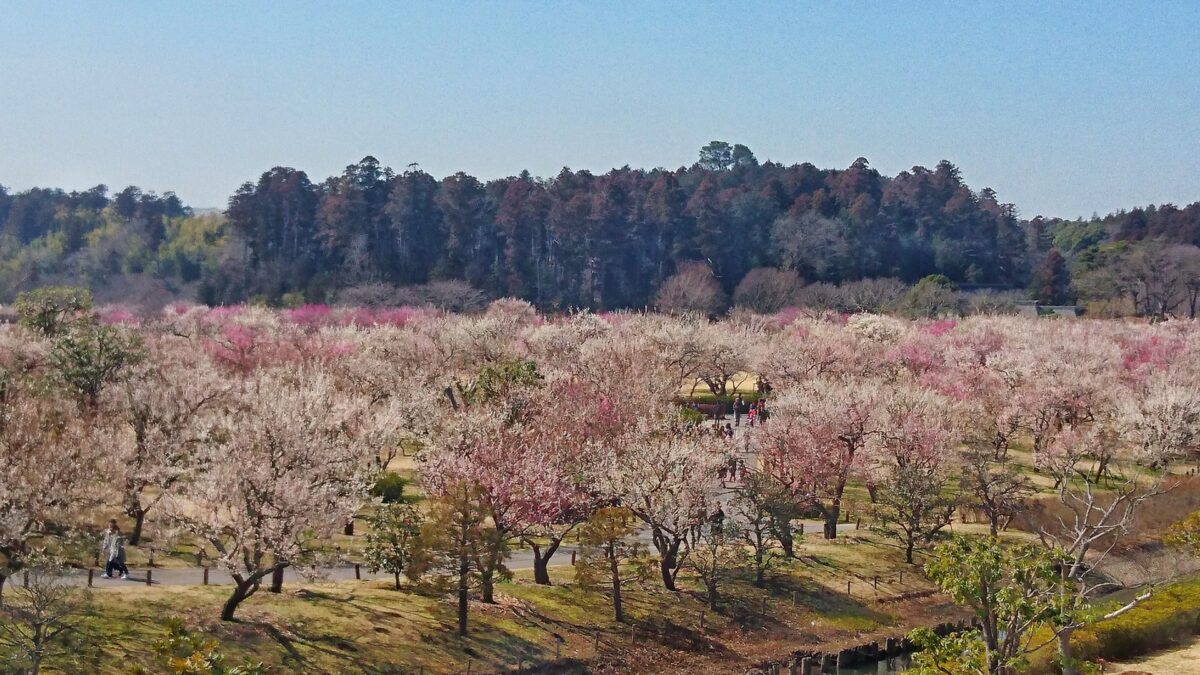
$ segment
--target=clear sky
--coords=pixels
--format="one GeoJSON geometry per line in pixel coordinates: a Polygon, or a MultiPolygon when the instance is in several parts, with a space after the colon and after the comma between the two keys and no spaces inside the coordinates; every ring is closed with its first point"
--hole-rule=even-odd
{"type": "Polygon", "coordinates": [[[1093,2],[714,3],[614,2],[227,2],[0,2],[0,183],[19,190],[35,185],[82,189],[98,183],[174,191],[194,206],[222,206],[239,184],[278,164],[303,168],[317,181],[370,153],[397,169],[414,162],[437,176],[462,170],[487,179],[525,170],[547,177],[563,166],[600,171],[625,164],[647,168],[691,164],[699,147],[712,138],[745,143],[762,159],[843,168],[862,155],[885,174],[950,158],[974,188],[993,187],[1025,215],[1084,216],[1139,204],[1200,201],[1200,1],[1093,2]]]}

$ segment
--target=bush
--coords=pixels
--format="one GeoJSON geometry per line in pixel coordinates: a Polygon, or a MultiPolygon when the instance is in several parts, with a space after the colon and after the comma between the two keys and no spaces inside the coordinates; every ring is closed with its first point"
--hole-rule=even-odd
{"type": "Polygon", "coordinates": [[[407,483],[406,479],[393,472],[384,472],[379,476],[370,492],[371,495],[382,499],[383,503],[398,503],[402,501],[404,497],[404,490],[407,483]]]}
{"type": "MultiPolygon", "coordinates": [[[[1117,661],[1131,658],[1172,647],[1200,633],[1200,578],[1169,585],[1156,591],[1154,595],[1130,611],[1116,618],[1079,629],[1072,637],[1073,656],[1083,660],[1105,659],[1117,661]]],[[[1049,672],[1056,656],[1053,644],[1033,655],[1028,672],[1049,672]]]]}
{"type": "Polygon", "coordinates": [[[772,268],[756,268],[749,271],[737,286],[734,292],[734,301],[737,306],[748,308],[761,314],[771,314],[794,304],[803,283],[800,277],[795,271],[772,268]]]}
{"type": "Polygon", "coordinates": [[[705,263],[689,262],[680,265],[677,272],[663,282],[656,295],[655,302],[656,308],[665,313],[676,314],[699,313],[712,317],[724,310],[726,305],[725,295],[713,272],[705,263]]]}
{"type": "Polygon", "coordinates": [[[63,331],[66,325],[79,317],[89,315],[93,307],[93,300],[91,292],[84,288],[58,286],[42,288],[19,294],[14,307],[20,324],[45,336],[51,337],[63,331]]]}

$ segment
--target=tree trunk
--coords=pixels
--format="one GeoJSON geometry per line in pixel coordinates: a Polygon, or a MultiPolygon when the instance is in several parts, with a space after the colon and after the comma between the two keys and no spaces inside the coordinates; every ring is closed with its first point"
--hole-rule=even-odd
{"type": "Polygon", "coordinates": [[[536,584],[550,586],[551,582],[548,572],[548,565],[550,560],[558,549],[561,543],[561,539],[552,539],[545,549],[544,556],[540,544],[530,542],[534,556],[534,572],[536,584]]]}
{"type": "Polygon", "coordinates": [[[777,533],[779,543],[785,555],[789,559],[795,559],[796,557],[794,546],[794,539],[791,532],[787,531],[785,536],[778,536],[778,535],[783,533],[777,533]]]}
{"type": "Polygon", "coordinates": [[[3,608],[4,605],[3,600],[3,594],[4,586],[8,578],[8,574],[0,572],[0,608],[3,608]]]}
{"type": "Polygon", "coordinates": [[[132,546],[137,546],[140,542],[142,537],[145,521],[146,511],[139,507],[132,508],[129,513],[134,519],[134,525],[128,540],[128,544],[132,546]]]}
{"type": "Polygon", "coordinates": [[[491,571],[481,574],[481,595],[483,603],[491,604],[495,604],[494,593],[494,577],[491,571]]]}
{"type": "Polygon", "coordinates": [[[279,566],[272,571],[272,582],[269,591],[273,593],[281,593],[284,580],[284,566],[279,566]]]}
{"type": "Polygon", "coordinates": [[[762,544],[761,541],[755,552],[755,577],[754,586],[760,588],[764,587],[765,579],[764,556],[763,551],[762,544]]]}
{"type": "Polygon", "coordinates": [[[1079,672],[1074,663],[1071,653],[1070,637],[1073,630],[1068,629],[1059,633],[1057,637],[1062,675],[1079,675],[1079,672]]]}
{"type": "Polygon", "coordinates": [[[624,622],[621,592],[621,585],[619,573],[619,562],[614,552],[610,547],[609,555],[611,580],[613,596],[613,601],[614,617],[617,622],[624,622]]]}
{"type": "Polygon", "coordinates": [[[401,590],[400,572],[394,572],[394,582],[395,590],[401,590]]]}
{"type": "Polygon", "coordinates": [[[823,529],[823,535],[825,539],[830,540],[836,539],[838,519],[840,514],[840,504],[835,503],[826,511],[823,529]]]}
{"type": "Polygon", "coordinates": [[[714,580],[706,584],[707,588],[707,596],[708,608],[712,611],[717,611],[718,593],[717,582],[714,580]]]}
{"type": "Polygon", "coordinates": [[[30,659],[30,669],[29,671],[30,675],[40,675],[40,668],[43,657],[43,652],[44,648],[40,643],[33,652],[30,659]]]}
{"type": "Polygon", "coordinates": [[[459,565],[458,592],[458,632],[460,636],[466,636],[468,631],[467,619],[469,596],[469,589],[468,576],[470,568],[470,561],[465,555],[460,557],[459,565]]]}
{"type": "Polygon", "coordinates": [[[906,542],[905,557],[906,562],[910,565],[914,563],[913,557],[915,542],[911,538],[906,542]]]}
{"type": "Polygon", "coordinates": [[[225,603],[222,610],[221,617],[222,621],[234,621],[235,613],[238,607],[251,593],[250,589],[253,587],[253,582],[247,581],[238,581],[235,577],[235,584],[234,589],[230,596],[225,603]]]}
{"type": "Polygon", "coordinates": [[[667,551],[662,553],[660,557],[660,570],[664,587],[667,591],[676,591],[674,573],[677,545],[669,547],[667,551]]]}

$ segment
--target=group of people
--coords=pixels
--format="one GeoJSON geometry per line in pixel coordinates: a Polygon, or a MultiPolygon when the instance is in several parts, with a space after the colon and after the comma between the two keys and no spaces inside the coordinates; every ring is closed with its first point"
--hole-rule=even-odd
{"type": "Polygon", "coordinates": [[[732,403],[734,418],[734,426],[740,426],[743,414],[747,415],[749,427],[754,427],[757,420],[761,424],[766,422],[769,415],[765,403],[765,399],[761,398],[752,403],[744,400],[740,393],[736,393],[732,403]]]}
{"type": "Polygon", "coordinates": [[[748,469],[743,459],[732,457],[728,459],[727,463],[718,469],[718,476],[721,482],[722,487],[726,487],[726,481],[744,480],[748,474],[748,469]]]}

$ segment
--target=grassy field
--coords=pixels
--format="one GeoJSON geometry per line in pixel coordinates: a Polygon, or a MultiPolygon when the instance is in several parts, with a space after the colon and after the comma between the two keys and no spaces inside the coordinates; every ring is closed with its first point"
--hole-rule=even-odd
{"type": "Polygon", "coordinates": [[[190,629],[218,639],[230,665],[246,659],[264,662],[273,672],[338,673],[462,673],[470,661],[472,672],[510,672],[533,665],[549,672],[735,672],[764,661],[784,658],[796,649],[835,648],[902,634],[915,625],[943,620],[957,610],[937,598],[881,603],[877,599],[931,588],[915,568],[902,564],[898,551],[865,531],[849,533],[837,542],[809,541],[802,546],[803,564],[779,570],[764,589],[754,588],[745,577],[727,583],[719,612],[708,612],[693,580],[684,579],[680,593],[664,592],[654,579],[631,586],[626,593],[627,625],[613,622],[607,594],[582,591],[574,585],[569,566],[552,569],[557,586],[536,586],[525,572],[499,587],[497,605],[471,604],[472,633],[464,640],[457,637],[452,599],[430,591],[392,591],[386,582],[352,582],[292,585],[276,596],[263,590],[239,609],[240,622],[226,623],[215,620],[228,588],[123,587],[95,591],[86,623],[92,648],[76,650],[82,669],[68,672],[124,673],[139,668],[146,672],[163,672],[163,659],[154,652],[168,617],[177,617],[190,629]],[[882,577],[876,591],[873,576],[882,577]]]}

